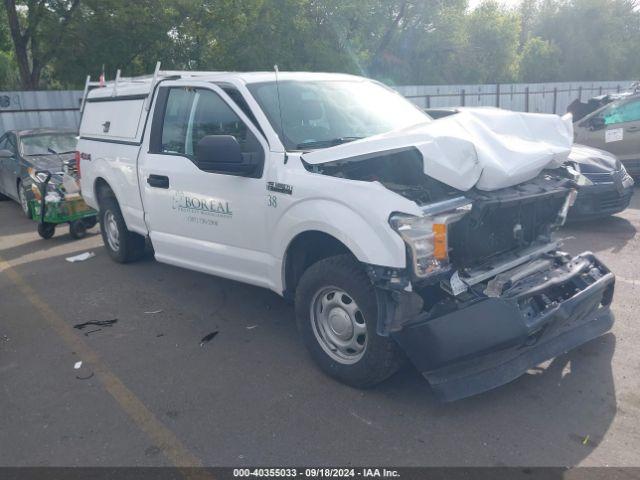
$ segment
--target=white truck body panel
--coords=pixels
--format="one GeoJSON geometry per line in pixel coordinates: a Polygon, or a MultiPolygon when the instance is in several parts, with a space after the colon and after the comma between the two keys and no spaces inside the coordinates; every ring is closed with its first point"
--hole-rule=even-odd
{"type": "Polygon", "coordinates": [[[79,147],[91,152],[91,161],[83,161],[82,166],[86,171],[81,179],[81,188],[83,197],[88,205],[95,209],[100,209],[95,194],[96,179],[101,178],[108,184],[115,193],[128,228],[133,231],[147,236],[148,231],[144,221],[144,213],[138,188],[137,159],[140,146],[95,141],[91,141],[91,147],[86,146],[87,140],[79,140],[79,147]],[[94,179],[91,183],[87,179],[94,179]]]}
{"type": "Polygon", "coordinates": [[[82,124],[81,135],[100,139],[105,139],[121,141],[134,141],[139,139],[142,133],[145,118],[144,105],[144,99],[136,97],[130,100],[118,101],[111,101],[95,102],[91,104],[90,108],[86,108],[83,117],[82,124]]]}

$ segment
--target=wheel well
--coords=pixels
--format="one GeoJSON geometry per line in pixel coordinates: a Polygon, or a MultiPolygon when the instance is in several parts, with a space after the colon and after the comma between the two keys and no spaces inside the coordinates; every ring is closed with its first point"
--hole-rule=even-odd
{"type": "Polygon", "coordinates": [[[300,279],[308,267],[321,260],[336,255],[345,254],[352,254],[348,247],[331,235],[318,231],[308,231],[297,235],[290,243],[285,254],[284,275],[284,297],[291,299],[295,294],[295,290],[300,279]]]}
{"type": "Polygon", "coordinates": [[[101,202],[101,200],[107,197],[114,197],[115,199],[115,194],[107,182],[102,177],[98,177],[95,182],[94,187],[95,197],[99,205],[101,202]]]}

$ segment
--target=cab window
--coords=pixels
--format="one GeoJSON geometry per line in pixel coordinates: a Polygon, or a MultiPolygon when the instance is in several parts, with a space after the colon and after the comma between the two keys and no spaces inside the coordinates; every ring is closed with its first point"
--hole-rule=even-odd
{"type": "Polygon", "coordinates": [[[195,151],[199,141],[204,137],[210,135],[229,135],[234,136],[240,145],[242,153],[247,156],[254,156],[262,158],[264,154],[261,144],[238,115],[214,92],[202,89],[182,88],[169,88],[162,127],[160,152],[168,154],[180,154],[191,158],[195,155],[195,151]]]}

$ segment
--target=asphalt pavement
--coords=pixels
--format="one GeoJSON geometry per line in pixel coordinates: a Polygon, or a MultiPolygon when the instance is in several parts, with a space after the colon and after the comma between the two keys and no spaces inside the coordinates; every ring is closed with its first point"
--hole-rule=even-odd
{"type": "Polygon", "coordinates": [[[612,332],[544,365],[508,385],[481,395],[449,404],[438,403],[420,375],[409,366],[378,387],[364,391],[349,388],[325,376],[313,364],[299,340],[292,307],[270,291],[158,263],[149,255],[140,262],[122,266],[109,260],[96,227],[85,240],[72,240],[63,226],[50,241],[39,239],[34,223],[21,216],[19,207],[11,201],[0,202],[0,466],[151,466],[178,465],[237,466],[302,465],[475,466],[640,466],[640,242],[636,233],[640,225],[640,191],[629,209],[615,217],[566,227],[560,232],[570,253],[592,250],[618,275],[613,310],[617,319],[612,332]],[[64,258],[91,250],[96,257],[70,264],[64,258]]]}

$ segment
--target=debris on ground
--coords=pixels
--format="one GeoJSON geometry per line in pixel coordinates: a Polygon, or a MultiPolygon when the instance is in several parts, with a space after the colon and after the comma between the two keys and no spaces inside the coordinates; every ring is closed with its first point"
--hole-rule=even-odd
{"type": "Polygon", "coordinates": [[[165,336],[164,335],[164,333],[160,333],[156,335],[157,338],[165,336]]]}
{"type": "Polygon", "coordinates": [[[89,259],[95,257],[95,253],[93,252],[87,252],[74,256],[65,258],[67,259],[65,260],[72,263],[77,262],[84,261],[89,259]]]}
{"type": "Polygon", "coordinates": [[[8,336],[6,335],[1,335],[0,338],[1,341],[8,342],[10,340],[8,336]]]}
{"type": "Polygon", "coordinates": [[[259,326],[257,325],[250,325],[252,326],[247,326],[246,328],[247,330],[251,330],[259,326]]]}
{"type": "Polygon", "coordinates": [[[145,311],[144,314],[148,315],[152,315],[160,313],[161,313],[164,311],[161,309],[153,311],[145,311]]]}
{"type": "Polygon", "coordinates": [[[201,339],[200,344],[201,348],[205,344],[212,340],[219,332],[217,331],[215,331],[208,334],[201,339]]]}
{"type": "Polygon", "coordinates": [[[74,326],[75,329],[81,330],[89,326],[106,327],[110,327],[114,324],[118,322],[118,321],[117,317],[116,319],[96,321],[90,321],[82,323],[76,324],[74,326]]]}
{"type": "Polygon", "coordinates": [[[94,374],[92,371],[89,375],[83,377],[76,375],[76,379],[82,380],[86,380],[91,378],[95,375],[94,374]]]}
{"type": "Polygon", "coordinates": [[[583,440],[582,443],[583,445],[587,445],[589,443],[590,437],[589,435],[586,435],[583,440]]]}
{"type": "Polygon", "coordinates": [[[74,364],[74,369],[78,370],[79,369],[82,367],[82,361],[79,361],[74,364]]]}
{"type": "Polygon", "coordinates": [[[84,333],[84,335],[88,337],[90,334],[102,331],[102,329],[100,328],[92,330],[91,330],[84,333]]]}

